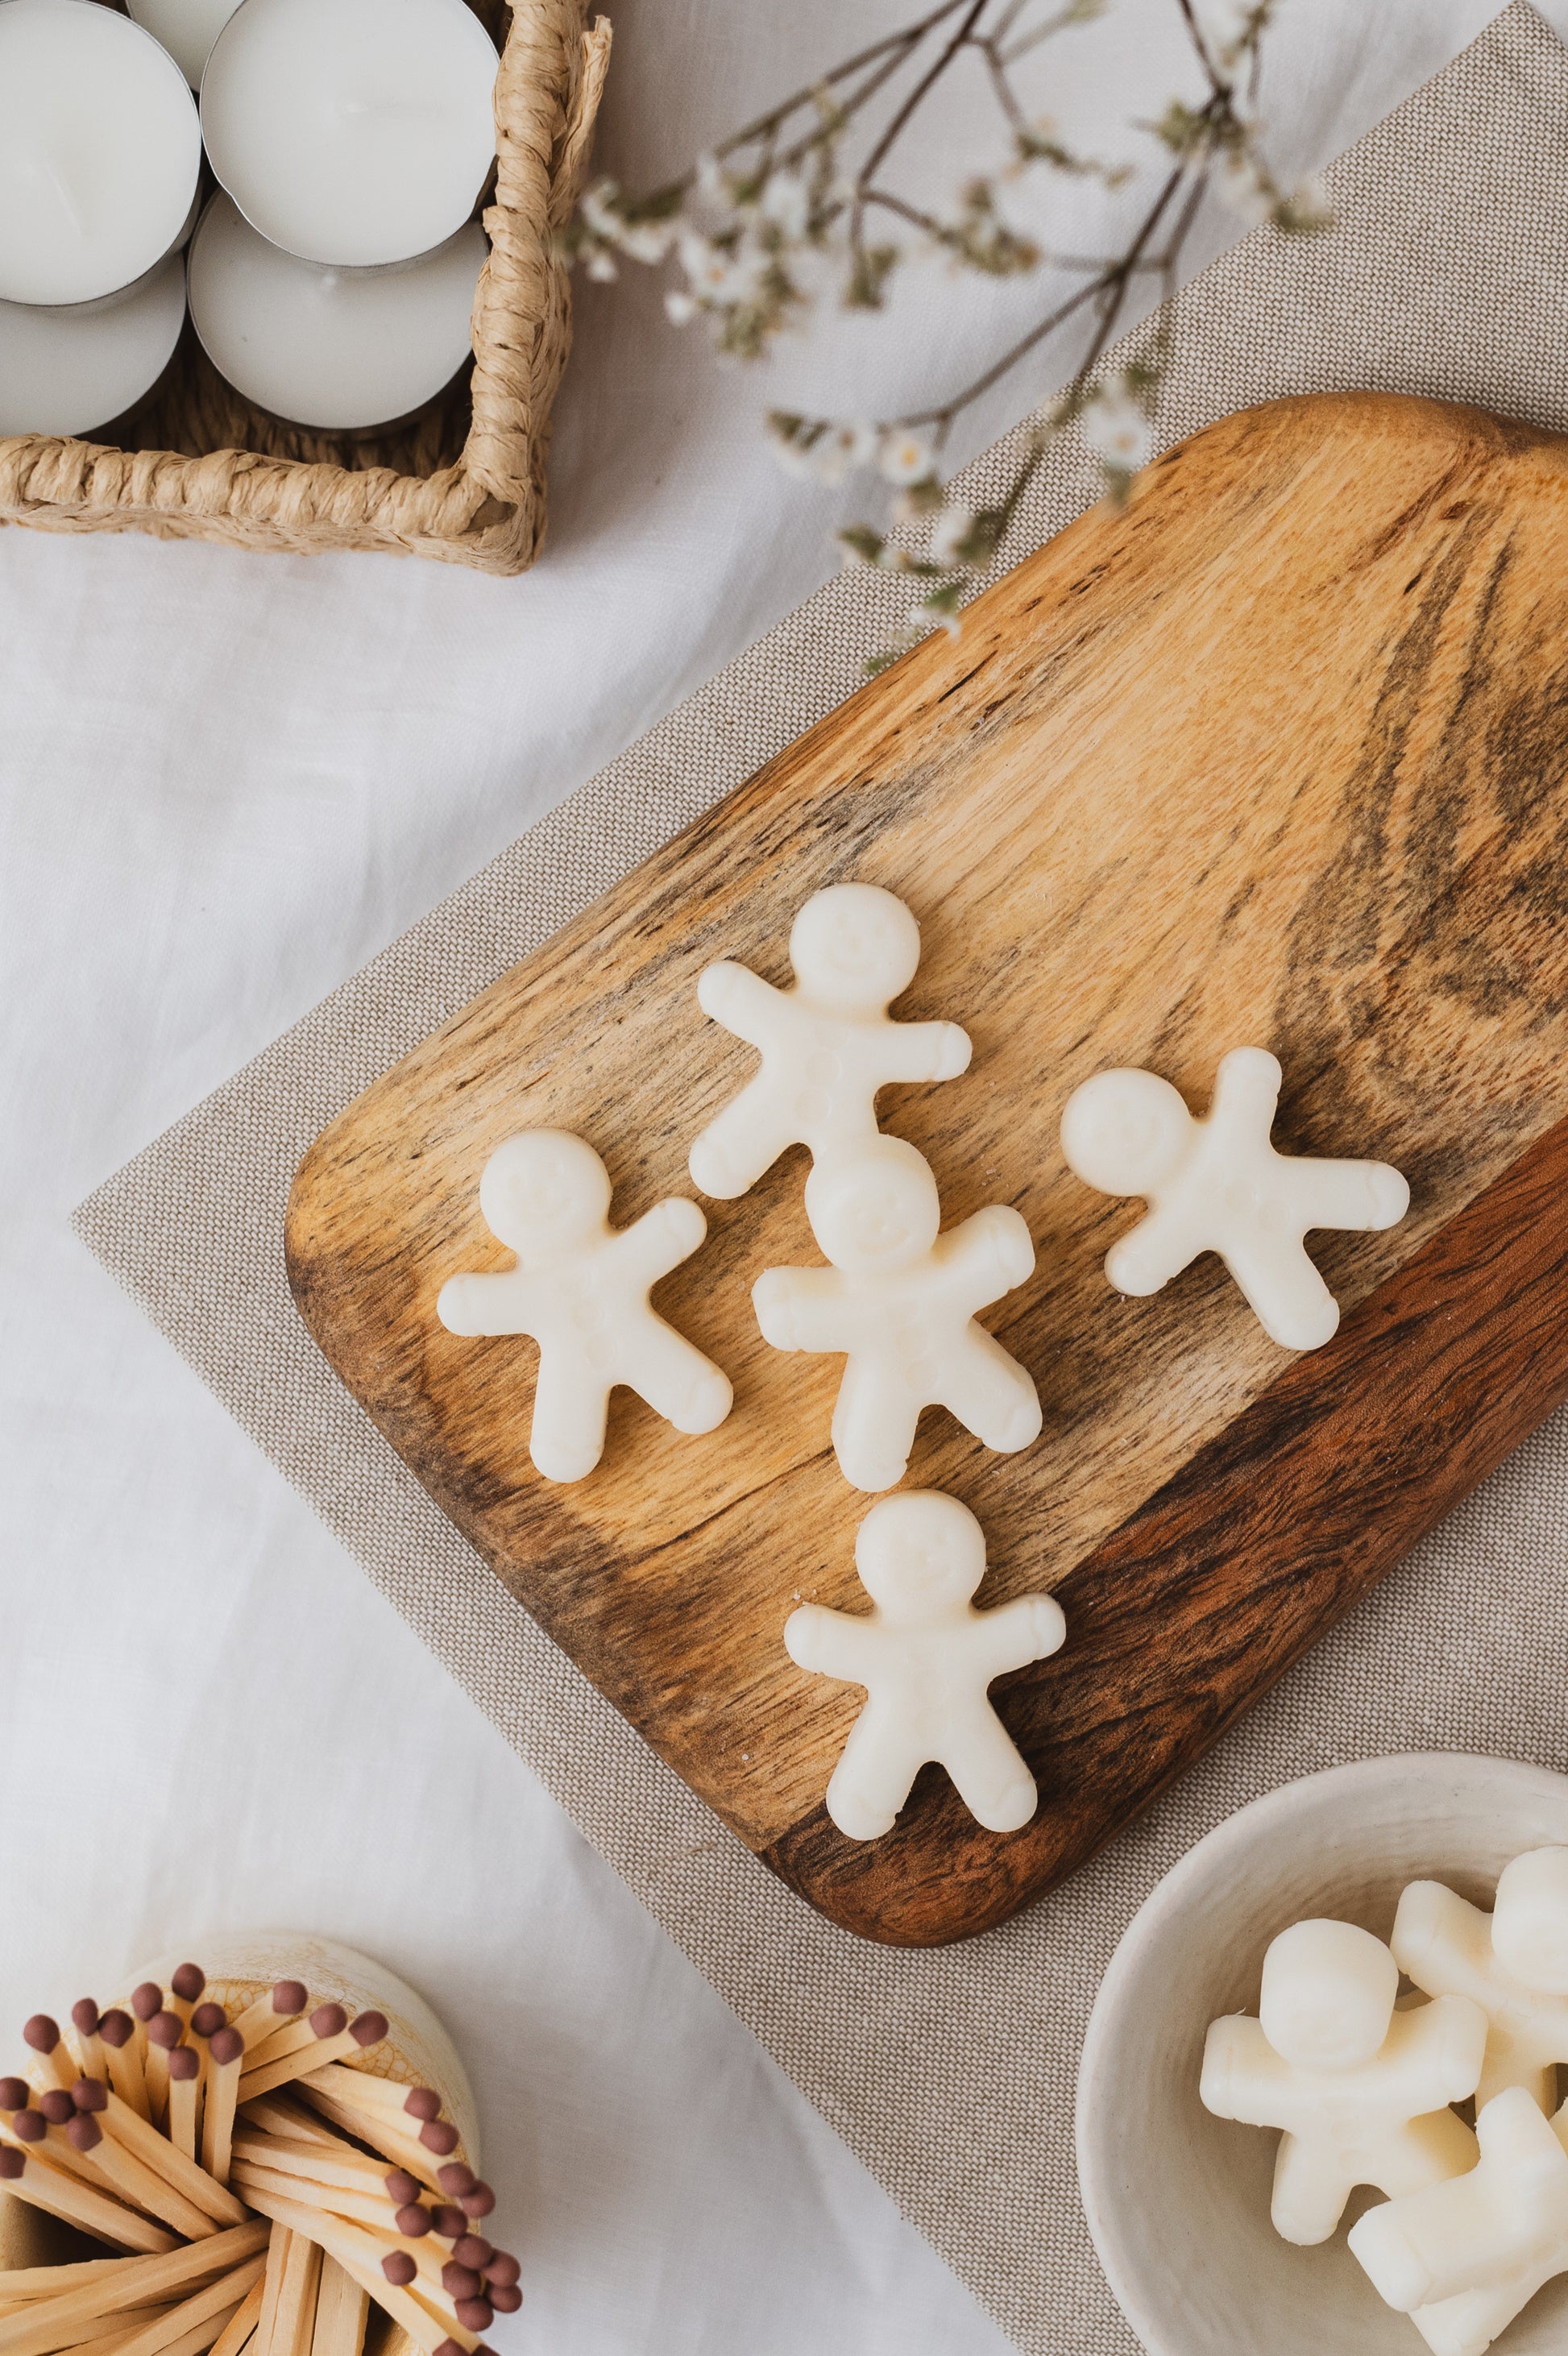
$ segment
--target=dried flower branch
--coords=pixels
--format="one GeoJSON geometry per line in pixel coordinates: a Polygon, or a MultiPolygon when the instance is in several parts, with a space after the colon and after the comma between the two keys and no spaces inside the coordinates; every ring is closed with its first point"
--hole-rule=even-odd
{"type": "Polygon", "coordinates": [[[868,666],[877,669],[936,625],[951,629],[976,575],[990,566],[1052,439],[1075,422],[1101,461],[1109,495],[1121,499],[1147,456],[1169,351],[1157,331],[1139,362],[1110,377],[1096,373],[1140,284],[1168,296],[1205,197],[1216,187],[1243,215],[1294,236],[1326,227],[1328,216],[1313,187],[1283,187],[1267,164],[1257,105],[1262,48],[1275,0],[1175,0],[1201,79],[1198,97],[1173,100],[1157,121],[1136,126],[1155,139],[1165,166],[1143,214],[1119,254],[1086,255],[1052,251],[1008,220],[1004,190],[1028,174],[1091,177],[1116,189],[1134,172],[1078,153],[1052,122],[1029,114],[1015,69],[1057,35],[1104,15],[1107,0],[947,0],[855,53],[737,131],[677,178],[639,196],[602,179],[585,195],[565,243],[595,278],[614,278],[623,259],[655,266],[675,260],[684,279],[664,296],[674,324],[703,323],[720,355],[749,360],[767,355],[782,331],[803,322],[831,287],[845,309],[881,309],[893,274],[916,253],[940,253],[957,269],[1000,280],[1047,269],[1078,281],[989,366],[933,406],[870,423],[773,409],[767,423],[783,462],[826,483],[872,467],[894,491],[886,524],[855,523],[838,534],[847,561],[908,574],[918,591],[898,643],[868,666]],[[1071,325],[1084,330],[1069,383],[1038,423],[1012,479],[994,504],[972,511],[948,498],[940,461],[956,420],[1048,339],[1071,325]],[[967,179],[947,213],[916,202],[888,178],[902,142],[961,59],[978,58],[1007,145],[1003,164],[967,179]]]}

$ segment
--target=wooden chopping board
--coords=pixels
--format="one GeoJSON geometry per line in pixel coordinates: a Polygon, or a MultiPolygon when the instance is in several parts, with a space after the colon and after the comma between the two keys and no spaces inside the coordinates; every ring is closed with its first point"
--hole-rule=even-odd
{"type": "Polygon", "coordinates": [[[1352,394],[1272,403],[1212,426],[1152,466],[1127,510],[1094,510],[977,601],[955,642],[938,636],[876,680],[429,1038],[331,1125],[299,1170],[287,1218],[288,1270],[303,1314],[339,1375],[505,1583],[673,1767],[800,1893],[848,1929],[893,1944],[939,1944],[992,1926],[1074,1869],[1197,1756],[1568,1390],[1568,440],[1437,402],[1352,394]],[[434,1312],[446,1276],[509,1264],[478,1215],[479,1172],[505,1137],[536,1124],[582,1132],[611,1169],[618,1225],[690,1185],[689,1141],[756,1067],[753,1054],[700,1014],[699,969],[731,956],[782,986],[792,913],[819,886],[854,878],[889,886],[918,915],[924,958],[899,1014],[961,1022],[975,1044],[965,1077],[884,1092],[883,1123],[928,1155],[950,1225],[996,1201],[1019,1208],[1039,1248],[1036,1278],[983,1320],[1037,1378],[1046,1430],[1022,1455],[993,1456],[940,1411],[923,1419],[908,1480],[962,1497],[990,1541],[983,1605],[1049,1585],[1067,1612],[1067,1648],[993,1691],[1042,1789],[1036,1818],[1011,1836],[982,1831],[930,1767],[892,1835],[853,1844],[827,1820],[822,1794],[863,1696],[797,1670],[779,1636],[797,1598],[865,1610],[852,1546],[869,1501],[839,1477],[827,1438],[842,1360],[775,1354],[758,1335],[747,1294],[762,1267],[813,1262],[798,1148],[743,1200],[707,1204],[708,1244],[657,1290],[656,1305],[733,1376],[736,1411],[714,1435],[683,1439],[618,1391],[605,1462],[576,1485],[547,1485],[527,1460],[534,1345],[448,1335],[434,1312]],[[1204,1108],[1219,1055],[1240,1043],[1272,1046],[1285,1068],[1277,1140],[1287,1150],[1389,1159],[1412,1180],[1412,1214],[1390,1234],[1316,1237],[1313,1253],[1347,1312],[1332,1344],[1297,1360],[1271,1344],[1212,1258],[1148,1301],[1112,1293],[1101,1262],[1142,1206],[1109,1202],[1071,1178],[1058,1145],[1062,1104],[1104,1066],[1149,1066],[1204,1108]]]}

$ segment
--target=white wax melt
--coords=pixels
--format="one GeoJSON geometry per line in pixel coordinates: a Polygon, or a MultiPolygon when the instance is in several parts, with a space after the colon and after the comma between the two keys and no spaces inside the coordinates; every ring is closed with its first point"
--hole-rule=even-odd
{"type": "Polygon", "coordinates": [[[919,931],[913,915],[896,896],[874,885],[829,886],[804,903],[794,922],[789,944],[796,987],[781,992],[736,962],[725,961],[704,969],[699,980],[699,1002],[708,1016],[759,1051],[762,1068],[692,1145],[689,1167],[695,1184],[712,1198],[732,1198],[745,1194],[790,1145],[802,1142],[818,1161],[841,1155],[877,1137],[875,1094],[887,1083],[950,1079],[967,1068],[972,1049],[966,1033],[950,1023],[903,1023],[889,1018],[887,1006],[909,986],[919,961],[919,931]]]}
{"type": "Polygon", "coordinates": [[[847,1354],[831,1430],[840,1469],[849,1483],[868,1492],[892,1486],[904,1476],[921,1409],[940,1404],[987,1445],[1003,1451],[1019,1451],[1036,1437],[1043,1422],[1036,1387],[1028,1373],[973,1321],[973,1314],[1028,1279],[1036,1261],[1023,1217],[1008,1206],[992,1205],[940,1237],[937,1183],[920,1153],[901,1140],[880,1136],[813,1168],[805,1186],[805,1205],[814,1236],[831,1267],[768,1269],[753,1288],[753,1302],[764,1337],[778,1349],[847,1354]]]}
{"type": "Polygon", "coordinates": [[[177,348],[186,312],[184,260],[177,252],[138,285],[101,304],[55,308],[0,304],[0,434],[80,435],[116,420],[154,387],[177,348]]]}
{"type": "Polygon", "coordinates": [[[1441,2181],[1474,2167],[1477,2147],[1472,2132],[1446,2105],[1474,2094],[1487,2038],[1486,2015],[1457,1995],[1396,2013],[1400,1970],[1388,1946],[1354,1924],[1319,1919],[1296,1924],[1273,1940],[1265,1956],[1259,2019],[1233,2016],[1213,2022],[1207,2035],[1200,2085],[1201,2100],[1216,2116],[1282,2130],[1271,2211],[1276,2231],[1290,2243],[1313,2245],[1332,2236],[1354,2187],[1369,2184],[1394,2197],[1441,2181]]]}
{"type": "Polygon", "coordinates": [[[0,7],[0,300],[27,305],[66,305],[97,300],[129,286],[156,266],[184,234],[194,206],[201,151],[199,122],[188,88],[172,59],[146,32],[95,0],[6,0],[0,7]]]}
{"type": "Polygon", "coordinates": [[[464,1336],[530,1335],[540,1352],[530,1445],[532,1462],[548,1480],[571,1483],[591,1472],[603,1453],[609,1392],[625,1384],[677,1430],[693,1435],[713,1430],[729,1412],[733,1390],[724,1373],[651,1310],[650,1289],[700,1247],[706,1223],[697,1205],[681,1197],[661,1202],[628,1229],[609,1227],[610,1181],[601,1159],[585,1141],[567,1132],[540,1130],[511,1138],[490,1157],[480,1178],[479,1208],[491,1231],[517,1255],[510,1272],[455,1275],[443,1285],[435,1309],[446,1328],[464,1336]]]}
{"type": "Polygon", "coordinates": [[[1391,1944],[1401,1969],[1429,1995],[1462,1995],[1478,2005],[1487,2017],[1490,2031],[1477,2100],[1485,2104],[1507,2088],[1523,2088],[1543,2113],[1557,2107],[1557,2065],[1568,2063],[1568,1847],[1552,1847],[1528,1853],[1509,1864],[1498,1880],[1493,1913],[1489,1916],[1436,1881],[1412,1883],[1401,1897],[1391,1944]]]}
{"type": "Polygon", "coordinates": [[[826,1790],[826,1811],[839,1829],[853,1840],[871,1840],[890,1830],[921,1766],[934,1761],[945,1767],[965,1805],[982,1825],[999,1833],[1027,1824],[1037,1804],[1036,1784],[986,1697],[997,1676],[1054,1654],[1065,1641],[1066,1621],[1054,1598],[1037,1593],[983,1612],[971,1604],[986,1571],[985,1538],[973,1515],[956,1499],[935,1492],[908,1492],[880,1501],[859,1526],[855,1553],[857,1571],[875,1608],[865,1617],[803,1604],[785,1625],[786,1649],[802,1669],[865,1687],[868,1697],[826,1790]]]}
{"type": "Polygon", "coordinates": [[[1478,2164],[1467,2173],[1370,2209],[1349,2233],[1349,2246],[1389,2306],[1410,2316],[1436,2356],[1481,2356],[1546,2282],[1568,2270],[1568,2114],[1549,2122],[1523,2087],[1513,2087],[1484,2105],[1477,2117],[1478,2164]]]}
{"type": "Polygon", "coordinates": [[[324,431],[361,431],[391,423],[417,411],[450,381],[471,350],[471,317],[477,284],[489,250],[481,229],[472,224],[438,251],[400,269],[371,272],[325,270],[295,260],[269,243],[244,221],[228,198],[219,193],[205,209],[191,246],[188,294],[194,326],[213,365],[239,391],[278,417],[324,431]]]}
{"type": "Polygon", "coordinates": [[[1270,1336],[1283,1347],[1305,1351],[1326,1344],[1337,1328],[1339,1309],[1303,1247],[1311,1229],[1380,1230],[1399,1223],[1409,1205],[1409,1186],[1398,1171],[1380,1162],[1281,1156],[1270,1141],[1283,1072],[1275,1056],[1259,1048],[1240,1048],[1221,1059],[1208,1118],[1196,1119],[1175,1087],[1147,1070],[1122,1069],[1101,1073],[1075,1089],[1064,1111],[1060,1141],[1069,1165],[1084,1183],[1106,1194],[1144,1196],[1150,1211],[1109,1253],[1105,1272],[1115,1290],[1133,1297],[1154,1294],[1205,1250],[1218,1253],[1270,1336]]]}
{"type": "Polygon", "coordinates": [[[214,42],[201,84],[201,123],[213,171],[244,214],[269,241],[303,259],[342,268],[394,262],[427,252],[453,235],[472,212],[496,150],[492,94],[499,63],[493,43],[465,0],[244,0],[214,42]]]}
{"type": "Polygon", "coordinates": [[[199,88],[207,59],[217,37],[240,4],[240,0],[127,0],[128,13],[167,49],[193,89],[199,88]]]}

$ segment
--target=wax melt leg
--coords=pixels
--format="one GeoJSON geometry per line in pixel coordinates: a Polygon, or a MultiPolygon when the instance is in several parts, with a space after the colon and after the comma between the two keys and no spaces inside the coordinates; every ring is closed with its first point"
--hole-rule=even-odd
{"type": "Polygon", "coordinates": [[[1332,1338],[1339,1323],[1339,1307],[1302,1246],[1283,1237],[1272,1247],[1229,1252],[1224,1256],[1231,1275],[1271,1338],[1284,1348],[1305,1351],[1320,1347],[1332,1338]]]}
{"type": "Polygon", "coordinates": [[[852,1730],[826,1792],[825,1803],[830,1818],[847,1837],[856,1840],[873,1840],[890,1831],[924,1760],[923,1752],[902,1738],[897,1730],[878,1725],[868,1708],[852,1730]]]}
{"type": "Polygon", "coordinates": [[[607,1419],[608,1386],[596,1372],[562,1352],[546,1350],[541,1355],[530,1441],[531,1459],[543,1478],[565,1484],[592,1472],[603,1455],[607,1419]]]}
{"type": "Polygon", "coordinates": [[[774,1090],[758,1077],[750,1082],[695,1140],[689,1152],[689,1170],[693,1182],[702,1193],[714,1199],[732,1199],[746,1194],[797,1139],[779,1117],[774,1090]]]}
{"type": "Polygon", "coordinates": [[[1043,1419],[1036,1386],[1025,1368],[989,1335],[982,1335],[967,1344],[958,1377],[941,1402],[951,1415],[987,1446],[1001,1452],[1014,1452],[1030,1444],[1040,1433],[1043,1419]]]}
{"type": "Polygon", "coordinates": [[[1328,2240],[1335,2233],[1353,2187],[1346,2181],[1338,2167],[1325,2159],[1311,2144],[1287,2133],[1282,2137],[1275,2167],[1271,2213],[1275,2229],[1284,2240],[1299,2246],[1312,2246],[1328,2240]]]}
{"type": "Polygon", "coordinates": [[[635,1363],[627,1370],[629,1385],[646,1403],[681,1432],[693,1435],[712,1431],[728,1415],[733,1397],[731,1385],[722,1371],[680,1334],[659,1319],[639,1339],[635,1363]]]}
{"type": "Polygon", "coordinates": [[[1522,2311],[1548,2277],[1527,2277],[1523,2282],[1469,2292],[1413,2310],[1411,2319],[1434,2356],[1486,2356],[1486,2352],[1522,2311]]]}
{"type": "Polygon", "coordinates": [[[869,1493],[893,1487],[905,1476],[918,1423],[919,1407],[889,1375],[864,1361],[852,1358],[845,1368],[832,1419],[832,1435],[840,1471],[851,1485],[869,1493]]]}
{"type": "Polygon", "coordinates": [[[1037,1786],[1021,1755],[988,1704],[983,1719],[978,1714],[948,1745],[943,1762],[966,1808],[984,1828],[998,1833],[1018,1830],[1036,1814],[1038,1799],[1037,1786]]]}

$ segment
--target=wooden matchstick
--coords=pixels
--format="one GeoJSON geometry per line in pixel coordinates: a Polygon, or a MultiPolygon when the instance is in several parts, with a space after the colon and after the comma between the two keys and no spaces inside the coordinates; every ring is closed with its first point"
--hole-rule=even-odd
{"type": "Polygon", "coordinates": [[[251,2056],[240,2087],[242,2102],[275,2091],[278,2087],[342,2060],[349,2052],[366,2051],[384,2040],[389,2030],[385,2015],[373,2009],[361,2012],[350,2026],[344,2008],[334,2003],[317,2007],[308,2019],[312,2040],[272,2059],[270,2046],[251,2056]]]}
{"type": "Polygon", "coordinates": [[[33,2152],[0,2146],[0,2186],[20,2199],[105,2243],[145,2254],[166,2253],[177,2247],[174,2236],[145,2217],[131,2211],[107,2194],[91,2190],[76,2178],[57,2170],[33,2152]]]}
{"type": "Polygon", "coordinates": [[[247,2198],[253,2189],[356,2222],[384,2236],[389,2245],[401,2241],[393,2205],[382,2195],[316,2183],[307,2179],[235,2160],[232,2182],[247,2198]]]}
{"type": "Polygon", "coordinates": [[[237,2121],[247,2127],[278,2134],[293,2139],[312,2141],[328,2147],[343,2147],[343,2140],[313,2112],[294,2103],[287,2095],[254,2099],[237,2111],[237,2121]]]}
{"type": "Polygon", "coordinates": [[[115,2008],[102,2015],[99,2026],[100,2040],[108,2065],[108,2082],[118,2097],[145,2119],[151,2117],[142,2058],[142,2044],[134,2018],[123,2008],[115,2008]]]}
{"type": "Polygon", "coordinates": [[[154,2125],[167,2132],[168,2112],[168,2055],[183,2044],[187,2027],[177,2012],[162,2008],[145,2023],[146,2044],[145,2065],[150,2112],[154,2125]]]}
{"type": "Polygon", "coordinates": [[[307,2019],[289,2020],[274,2029],[265,2039],[247,2049],[247,2072],[260,2069],[313,2044],[317,2037],[307,2019]]]}
{"type": "Polygon", "coordinates": [[[274,2341],[274,2356],[307,2356],[314,2334],[317,2301],[323,2254],[320,2244],[313,2238],[292,2233],[279,2298],[274,2341]]]}
{"type": "Polygon", "coordinates": [[[238,2015],[233,2024],[241,2035],[247,2052],[257,2051],[285,2026],[305,2012],[309,1994],[301,1981],[285,1979],[274,1983],[274,1987],[238,2015]]]}
{"type": "Polygon", "coordinates": [[[47,2356],[47,2351],[70,2345],[70,2327],[90,2323],[103,2314],[183,2296],[218,2276],[225,2276],[263,2253],[269,2230],[263,2222],[255,2219],[221,2235],[162,2254],[125,2260],[112,2276],[75,2288],[57,2298],[33,2304],[24,2312],[0,2320],[0,2356],[47,2356]]]}
{"type": "Polygon", "coordinates": [[[257,2325],[252,2356],[272,2356],[276,2341],[275,2324],[292,2236],[287,2228],[274,2224],[267,2244],[265,2267],[263,2283],[263,2301],[257,2325]]]}
{"type": "Polygon", "coordinates": [[[369,2297],[363,2286],[353,2279],[335,2258],[324,2255],[317,2297],[316,2325],[309,2356],[361,2356],[368,2316],[369,2297]]]}
{"type": "Polygon", "coordinates": [[[367,2109],[351,2108],[307,2085],[302,2080],[300,2089],[314,2108],[333,2124],[374,2147],[392,2164],[409,2170],[434,2190],[439,2189],[440,2158],[393,2124],[396,2113],[372,2114],[367,2109]]]}
{"type": "Polygon", "coordinates": [[[384,2164],[344,2143],[327,2146],[243,2128],[236,2134],[233,2148],[234,2161],[267,2167],[321,2184],[384,2196],[388,2171],[384,2164]]]}
{"type": "Polygon", "coordinates": [[[198,2159],[199,2127],[199,2117],[201,2085],[201,2059],[193,2046],[186,2045],[176,2048],[167,2057],[169,2116],[168,2139],[176,2151],[193,2162],[198,2159]]]}
{"type": "Polygon", "coordinates": [[[35,2083],[41,2091],[55,2089],[68,2092],[81,2074],[62,2039],[58,2024],[48,2016],[38,2014],[29,2019],[23,2028],[23,2038],[34,2055],[30,2065],[35,2083]]]}
{"type": "Polygon", "coordinates": [[[102,2113],[102,2124],[115,2141],[134,2154],[217,2223],[233,2225],[244,2222],[245,2211],[234,2196],[197,2164],[175,2150],[174,2147],[111,2092],[102,2113]]]}
{"type": "Polygon", "coordinates": [[[245,2048],[237,2028],[224,2024],[212,2032],[207,2047],[208,2067],[202,2125],[201,2163],[205,2172],[221,2185],[229,2183],[235,2113],[245,2048]]]}
{"type": "Polygon", "coordinates": [[[8,2308],[42,2297],[57,2297],[91,2283],[111,2279],[123,2260],[113,2257],[26,2268],[0,2270],[0,2291],[8,2308]]]}
{"type": "Polygon", "coordinates": [[[156,2356],[196,2326],[211,2320],[218,2324],[213,2338],[255,2285],[260,2285],[265,2263],[264,2254],[259,2254],[169,2308],[161,2319],[145,2327],[121,2351],[121,2356],[156,2356]]]}
{"type": "Polygon", "coordinates": [[[103,2131],[98,2117],[86,2110],[76,2116],[66,2132],[75,2151],[91,2158],[92,2164],[117,2196],[145,2210],[192,2242],[211,2238],[219,2231],[213,2221],[133,2153],[103,2131]]]}
{"type": "Polygon", "coordinates": [[[263,2307],[264,2289],[264,2277],[256,2281],[239,2308],[231,2318],[213,2346],[213,2356],[240,2356],[257,2328],[263,2307]]]}
{"type": "Polygon", "coordinates": [[[205,1974],[199,1965],[186,1962],[177,1966],[171,1976],[168,2006],[180,2020],[183,2028],[189,2029],[194,2007],[202,1995],[206,1985],[205,1974]]]}
{"type": "Polygon", "coordinates": [[[138,2057],[145,2072],[147,2055],[146,2023],[163,2009],[163,1989],[150,1981],[140,1984],[133,1992],[129,2000],[130,2008],[136,2024],[136,2042],[138,2057]]]}
{"type": "Polygon", "coordinates": [[[84,1997],[73,2005],[71,2014],[81,2074],[94,2076],[107,2081],[108,2074],[101,2034],[102,2017],[94,1999],[84,1997]]]}

